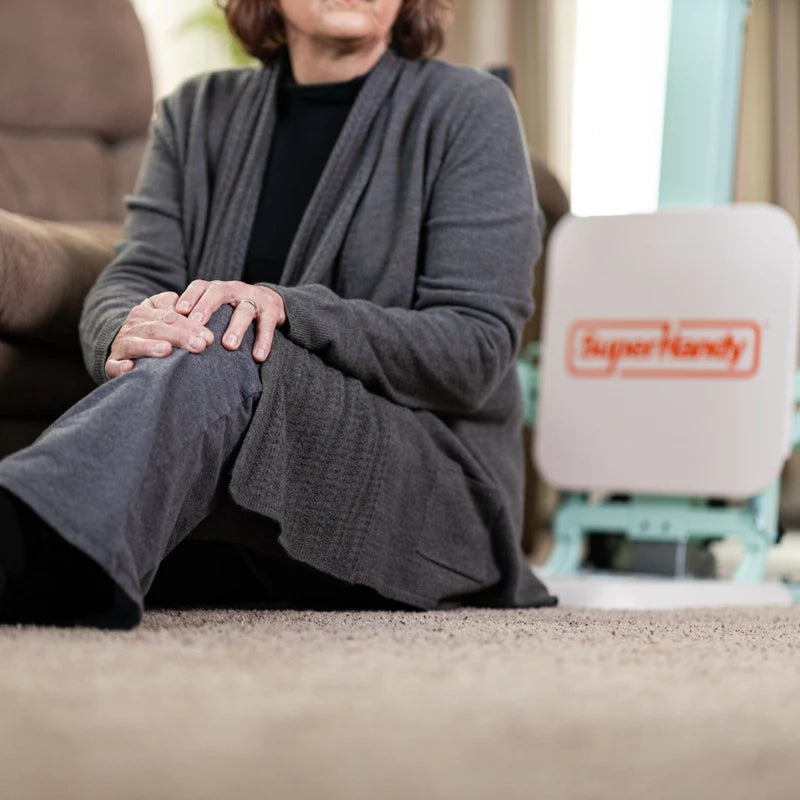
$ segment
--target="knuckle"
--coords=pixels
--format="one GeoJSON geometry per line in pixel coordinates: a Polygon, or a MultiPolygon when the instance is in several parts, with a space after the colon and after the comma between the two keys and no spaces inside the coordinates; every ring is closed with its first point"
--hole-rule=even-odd
{"type": "Polygon", "coordinates": [[[174,305],[177,299],[177,295],[173,292],[163,292],[150,297],[150,307],[157,309],[161,309],[168,308],[174,305]]]}
{"type": "Polygon", "coordinates": [[[271,291],[264,292],[263,300],[262,304],[264,308],[271,309],[279,308],[281,303],[279,296],[275,292],[271,291]]]}

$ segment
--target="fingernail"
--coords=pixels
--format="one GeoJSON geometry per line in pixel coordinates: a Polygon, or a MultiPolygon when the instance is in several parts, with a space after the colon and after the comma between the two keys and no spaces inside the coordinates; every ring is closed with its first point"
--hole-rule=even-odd
{"type": "Polygon", "coordinates": [[[233,334],[229,334],[225,339],[226,343],[230,346],[236,346],[238,342],[237,336],[233,334]]]}
{"type": "Polygon", "coordinates": [[[192,336],[189,341],[189,344],[192,349],[196,349],[198,350],[204,347],[205,341],[200,337],[196,336],[192,336]]]}
{"type": "Polygon", "coordinates": [[[266,350],[262,348],[260,348],[256,350],[256,357],[257,359],[262,360],[266,358],[266,350]]]}
{"type": "Polygon", "coordinates": [[[190,308],[190,304],[186,301],[182,301],[178,306],[178,310],[183,311],[188,311],[190,308]]]}
{"type": "Polygon", "coordinates": [[[158,344],[155,348],[155,352],[159,355],[165,355],[168,351],[168,344],[158,344]]]}
{"type": "Polygon", "coordinates": [[[201,321],[203,316],[202,312],[196,311],[191,314],[190,319],[197,321],[201,321]]]}

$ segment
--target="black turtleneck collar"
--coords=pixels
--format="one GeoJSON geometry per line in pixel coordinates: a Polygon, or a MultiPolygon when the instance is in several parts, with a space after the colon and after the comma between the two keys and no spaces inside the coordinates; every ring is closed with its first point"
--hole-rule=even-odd
{"type": "Polygon", "coordinates": [[[361,88],[366,81],[371,71],[346,81],[325,83],[307,84],[300,84],[295,81],[288,53],[285,49],[282,56],[283,62],[280,89],[282,94],[295,98],[312,102],[327,103],[343,103],[352,104],[361,88]]]}
{"type": "Polygon", "coordinates": [[[370,72],[347,81],[318,84],[298,84],[293,76],[287,52],[283,52],[277,103],[277,114],[271,149],[248,250],[243,280],[250,283],[279,281],[293,239],[309,201],[355,100],[370,72]]]}

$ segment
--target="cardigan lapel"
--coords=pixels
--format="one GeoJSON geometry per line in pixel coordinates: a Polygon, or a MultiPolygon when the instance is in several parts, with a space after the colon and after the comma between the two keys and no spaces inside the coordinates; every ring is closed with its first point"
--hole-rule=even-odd
{"type": "Polygon", "coordinates": [[[380,150],[389,113],[387,100],[403,66],[404,61],[389,48],[381,57],[358,94],[302,218],[286,260],[280,283],[287,286],[318,282],[330,285],[333,262],[340,247],[356,206],[374,169],[380,150]]]}
{"type": "Polygon", "coordinates": [[[261,67],[242,93],[226,128],[225,140],[215,171],[217,177],[210,209],[207,242],[198,270],[198,277],[208,280],[238,280],[243,272],[250,232],[254,221],[260,188],[264,178],[269,150],[276,119],[276,94],[281,70],[280,61],[272,67],[261,67]]]}
{"type": "MultiPolygon", "coordinates": [[[[375,66],[356,99],[301,220],[283,269],[281,284],[288,285],[313,282],[329,283],[333,263],[356,205],[372,173],[379,154],[389,110],[386,100],[403,67],[403,59],[388,49],[375,66]]],[[[234,111],[216,171],[218,178],[211,207],[208,238],[197,276],[207,280],[233,280],[241,277],[264,176],[276,118],[277,88],[283,64],[279,58],[274,67],[261,69],[256,79],[248,85],[234,111]]]]}

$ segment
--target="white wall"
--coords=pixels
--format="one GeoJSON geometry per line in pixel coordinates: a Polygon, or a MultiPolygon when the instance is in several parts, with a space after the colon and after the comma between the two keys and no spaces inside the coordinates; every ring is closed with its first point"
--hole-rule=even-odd
{"type": "Polygon", "coordinates": [[[133,4],[142,22],[145,32],[153,74],[155,95],[159,97],[169,92],[185,79],[200,72],[229,66],[225,52],[212,37],[201,31],[180,34],[177,30],[184,19],[196,10],[212,7],[212,0],[133,0],[133,4]]]}
{"type": "Polygon", "coordinates": [[[572,179],[572,149],[577,17],[577,0],[547,0],[545,17],[547,40],[544,64],[546,90],[546,148],[544,152],[549,167],[569,193],[572,179]]]}
{"type": "Polygon", "coordinates": [[[511,8],[509,0],[474,0],[473,7],[471,41],[472,48],[471,64],[479,69],[509,62],[509,51],[511,16],[511,8]]]}
{"type": "Polygon", "coordinates": [[[577,0],[577,32],[572,129],[571,201],[574,213],[584,215],[648,212],[656,209],[658,201],[670,23],[671,0],[577,0]]]}

